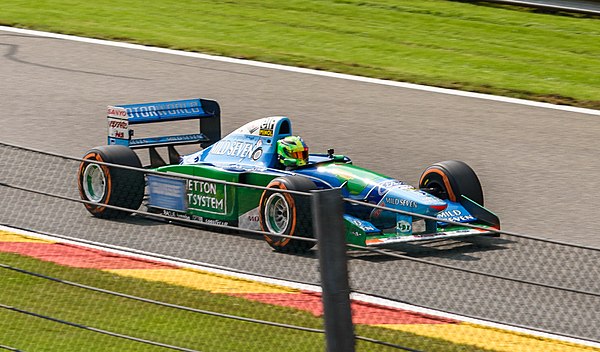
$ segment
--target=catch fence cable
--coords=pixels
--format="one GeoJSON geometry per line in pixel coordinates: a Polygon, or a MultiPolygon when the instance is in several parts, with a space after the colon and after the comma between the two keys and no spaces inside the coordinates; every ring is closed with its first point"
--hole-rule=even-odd
{"type": "MultiPolygon", "coordinates": [[[[542,287],[598,297],[600,297],[600,293],[592,292],[552,285],[540,283],[497,275],[479,271],[467,269],[445,264],[438,263],[395,253],[392,253],[375,248],[358,246],[349,244],[348,247],[364,250],[401,259],[409,260],[421,263],[458,271],[480,275],[500,279],[538,286],[542,287]]],[[[79,199],[67,197],[10,185],[1,182],[0,185],[25,191],[44,195],[81,203],[92,203],[79,199]]],[[[133,211],[129,209],[106,205],[108,207],[130,212],[144,214],[151,216],[156,216],[168,220],[172,220],[172,218],[164,216],[158,216],[159,214],[146,213],[142,211],[133,211]]],[[[376,208],[404,213],[413,214],[410,213],[350,200],[353,203],[358,203],[376,208]]],[[[197,223],[191,220],[179,219],[176,220],[197,225],[197,223]]],[[[222,225],[210,225],[223,228],[230,228],[230,227],[222,225]]],[[[260,234],[264,234],[263,232],[250,230],[249,232],[260,234]]],[[[597,250],[599,249],[584,247],[586,249],[597,250]]],[[[314,239],[306,238],[305,240],[317,241],[314,239]]],[[[578,336],[571,336],[575,338],[583,338],[578,336]]],[[[430,217],[436,221],[437,218],[430,217]]],[[[283,235],[281,237],[291,237],[283,235]]],[[[573,246],[575,247],[583,247],[581,246],[573,246]]],[[[477,228],[477,226],[470,226],[477,228]]],[[[414,215],[421,216],[419,214],[414,215]]],[[[463,224],[460,225],[469,225],[463,224]]]]}
{"type": "MultiPolygon", "coordinates": [[[[0,141],[0,144],[10,148],[18,149],[30,152],[59,158],[67,160],[90,163],[129,170],[138,171],[148,174],[160,175],[164,176],[166,173],[145,169],[141,169],[129,166],[114,164],[79,158],[17,145],[0,141]]],[[[485,230],[499,234],[503,234],[516,237],[577,248],[598,251],[600,251],[600,248],[570,243],[527,235],[509,231],[485,228],[485,230]]],[[[419,217],[425,219],[430,219],[444,222],[451,224],[480,229],[482,228],[475,225],[462,223],[458,223],[448,220],[440,219],[423,215],[379,206],[362,201],[348,198],[344,198],[343,200],[350,203],[397,212],[397,213],[419,217]]],[[[242,184],[234,182],[218,180],[189,175],[173,173],[169,173],[168,176],[201,181],[207,181],[227,185],[273,191],[273,189],[261,186],[242,184]]],[[[289,193],[299,195],[308,195],[309,193],[305,192],[277,189],[277,192],[289,193]]],[[[134,210],[114,207],[114,209],[126,211],[133,213],[141,213],[134,210]]],[[[201,225],[226,228],[232,228],[226,226],[215,224],[203,224],[201,225]]],[[[235,228],[233,229],[244,231],[253,232],[254,231],[235,228]]],[[[295,239],[312,240],[304,238],[295,237],[295,239]]],[[[167,217],[169,221],[175,218],[167,217]]],[[[151,214],[151,216],[155,216],[159,214],[151,214]]],[[[277,235],[285,238],[285,235],[277,235]]],[[[87,201],[81,201],[83,204],[87,201]]],[[[175,219],[179,221],[184,219],[175,219]]],[[[28,189],[20,188],[27,191],[28,189]]],[[[45,193],[37,191],[41,194],[45,193]]]]}
{"type": "Polygon", "coordinates": [[[479,229],[495,233],[496,234],[503,234],[515,237],[533,240],[548,243],[583,249],[595,251],[600,251],[600,248],[575,244],[554,240],[526,235],[509,231],[481,227],[481,226],[458,222],[453,221],[411,212],[381,206],[354,199],[347,198],[343,198],[344,201],[349,203],[393,212],[404,215],[442,222],[452,225],[467,227],[475,229],[479,229]]]}
{"type": "Polygon", "coordinates": [[[199,352],[201,351],[176,346],[139,338],[126,335],[79,324],[44,315],[3,304],[0,304],[0,308],[46,320],[65,325],[81,329],[111,336],[141,343],[165,348],[185,352],[199,352]]]}
{"type": "MultiPolygon", "coordinates": [[[[398,254],[383,251],[372,248],[348,244],[347,247],[366,250],[402,259],[405,259],[444,268],[505,280],[534,285],[542,287],[598,297],[600,297],[600,293],[575,289],[530,281],[521,279],[507,277],[475,270],[467,269],[451,265],[443,264],[398,254]]],[[[65,196],[25,188],[0,182],[0,186],[11,188],[61,199],[76,202],[90,204],[96,204],[92,202],[65,196]]],[[[108,208],[165,219],[170,221],[174,220],[197,225],[204,225],[192,220],[182,219],[174,219],[165,215],[148,213],[143,211],[135,210],[109,205],[102,205],[108,208]]],[[[293,236],[281,235],[276,235],[281,237],[316,242],[316,239],[293,236]]],[[[383,207],[370,205],[374,207],[406,214],[412,214],[414,213],[399,211],[383,207]]],[[[228,229],[238,229],[230,226],[211,224],[209,226],[228,229]]],[[[253,230],[244,230],[242,231],[263,235],[265,232],[253,230]]],[[[435,219],[435,218],[417,214],[413,214],[416,216],[435,219]]],[[[480,227],[472,225],[470,227],[478,228],[480,227]]],[[[447,221],[448,223],[452,224],[455,222],[447,221]]]]}
{"type": "MultiPolygon", "coordinates": [[[[111,209],[117,210],[134,214],[138,214],[157,219],[165,220],[171,223],[185,223],[196,226],[202,226],[222,229],[240,231],[240,232],[274,236],[299,240],[310,242],[317,242],[317,239],[302,237],[279,234],[272,234],[267,232],[249,229],[243,229],[227,225],[200,222],[195,220],[182,218],[175,218],[161,214],[152,213],[141,210],[135,210],[131,209],[107,204],[101,206],[111,209]]],[[[0,186],[36,194],[79,203],[93,205],[98,205],[98,203],[86,200],[61,195],[27,188],[0,182],[0,186]]]]}
{"type": "Polygon", "coordinates": [[[21,350],[11,347],[3,345],[0,345],[0,349],[3,349],[8,350],[14,352],[23,352],[25,351],[21,350]]]}
{"type": "Polygon", "coordinates": [[[117,292],[74,282],[60,279],[22,269],[0,263],[0,268],[15,271],[24,274],[80,288],[110,295],[129,299],[166,307],[223,318],[232,319],[247,322],[273,326],[278,327],[292,329],[309,332],[320,333],[324,333],[324,330],[297,326],[286,324],[267,321],[248,318],[232,315],[193,308],[165,302],[150,299],[132,295],[117,292]]]}
{"type": "MultiPolygon", "coordinates": [[[[44,279],[59,283],[93,291],[147,303],[181,310],[224,318],[253,323],[308,332],[325,334],[325,331],[321,329],[310,328],[249,318],[198,309],[169,303],[117,292],[95,287],[74,282],[60,279],[18,268],[5,264],[0,263],[1,268],[44,279]]],[[[420,351],[399,345],[371,338],[355,335],[355,339],[386,346],[411,352],[420,352],[420,351]]]]}

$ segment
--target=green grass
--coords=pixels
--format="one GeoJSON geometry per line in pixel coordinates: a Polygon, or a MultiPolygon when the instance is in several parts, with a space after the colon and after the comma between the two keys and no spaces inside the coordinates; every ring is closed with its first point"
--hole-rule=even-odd
{"type": "Polygon", "coordinates": [[[435,0],[238,0],[220,1],[192,0],[130,1],[100,0],[91,2],[71,0],[3,0],[0,6],[0,24],[101,38],[120,40],[166,47],[382,78],[595,108],[600,108],[600,22],[598,18],[550,15],[513,7],[435,0]]]}
{"type": "MultiPolygon", "coordinates": [[[[0,304],[96,328],[164,343],[204,351],[324,351],[324,335],[268,326],[182,311],[95,292],[34,277],[0,267],[0,304]]],[[[97,270],[69,268],[13,254],[0,253],[0,263],[62,279],[119,292],[190,307],[246,317],[314,328],[322,329],[322,319],[302,311],[249,301],[245,299],[119,276],[97,270]]],[[[0,308],[0,344],[27,351],[161,351],[165,349],[87,331],[0,308]]],[[[460,345],[406,333],[368,326],[356,326],[356,334],[422,350],[433,351],[482,351],[472,346],[460,345]]],[[[357,351],[394,351],[395,349],[360,341],[357,345],[357,351]]]]}

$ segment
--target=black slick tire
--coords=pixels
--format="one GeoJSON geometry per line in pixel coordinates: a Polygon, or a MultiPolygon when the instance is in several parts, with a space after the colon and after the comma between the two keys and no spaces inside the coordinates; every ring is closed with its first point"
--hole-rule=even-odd
{"type": "Polygon", "coordinates": [[[454,202],[461,202],[463,195],[482,206],[484,205],[484,199],[482,187],[478,177],[471,167],[461,161],[451,160],[436,163],[430,166],[422,173],[419,183],[419,188],[424,190],[441,199],[447,199],[454,202]]]}
{"type": "MultiPolygon", "coordinates": [[[[94,216],[107,219],[123,218],[131,214],[129,212],[112,209],[101,205],[111,205],[136,210],[140,207],[144,196],[145,180],[143,172],[97,164],[83,161],[80,165],[78,171],[78,186],[81,199],[93,202],[98,204],[84,204],[86,209],[94,216]]],[[[142,166],[138,156],[128,147],[117,145],[95,147],[86,153],[83,159],[141,168],[142,166]]]]}
{"type": "Polygon", "coordinates": [[[262,231],[270,233],[263,236],[270,246],[277,251],[290,253],[302,253],[308,251],[314,246],[315,242],[298,239],[281,237],[276,235],[284,235],[302,238],[313,238],[312,219],[310,201],[310,197],[282,192],[276,190],[310,191],[316,189],[316,185],[307,178],[299,176],[277,177],[266,186],[273,190],[265,190],[261,197],[259,205],[259,220],[262,231]]]}

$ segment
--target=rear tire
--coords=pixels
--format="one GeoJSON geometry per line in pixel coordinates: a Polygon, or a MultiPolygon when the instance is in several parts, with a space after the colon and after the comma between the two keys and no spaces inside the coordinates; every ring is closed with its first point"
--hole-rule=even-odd
{"type": "MultiPolygon", "coordinates": [[[[101,205],[111,205],[136,210],[140,207],[144,196],[145,180],[143,172],[102,165],[84,161],[80,164],[78,172],[78,185],[81,199],[99,204],[84,204],[87,210],[93,215],[100,218],[124,218],[131,213],[109,208],[101,205]]],[[[137,155],[128,147],[117,145],[96,147],[87,152],[83,159],[141,168],[141,163],[137,155]]]]}
{"type": "Polygon", "coordinates": [[[316,185],[308,179],[300,176],[291,176],[275,178],[266,186],[272,190],[265,190],[261,196],[259,208],[259,220],[262,231],[270,233],[271,235],[264,234],[264,237],[268,244],[277,251],[284,252],[302,253],[311,249],[316,243],[312,241],[308,241],[297,239],[284,238],[276,235],[283,235],[308,238],[313,238],[312,220],[310,202],[310,197],[275,191],[280,190],[308,191],[317,189],[316,185]]]}
{"type": "Polygon", "coordinates": [[[426,190],[429,193],[441,199],[447,199],[454,202],[461,202],[463,195],[482,206],[484,205],[484,199],[483,192],[480,181],[472,168],[462,161],[451,160],[436,163],[428,167],[420,177],[419,188],[426,190]]]}

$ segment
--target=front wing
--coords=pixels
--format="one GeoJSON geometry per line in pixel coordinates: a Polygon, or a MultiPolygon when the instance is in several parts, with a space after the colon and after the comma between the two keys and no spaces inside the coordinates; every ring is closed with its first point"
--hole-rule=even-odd
{"type": "Polygon", "coordinates": [[[478,228],[463,228],[465,227],[450,228],[434,233],[415,234],[403,236],[395,236],[391,237],[383,236],[376,236],[368,238],[365,240],[367,247],[389,247],[396,244],[419,241],[431,240],[448,239],[473,236],[476,235],[495,235],[496,232],[483,229],[489,227],[485,225],[481,225],[482,229],[478,228]]]}

